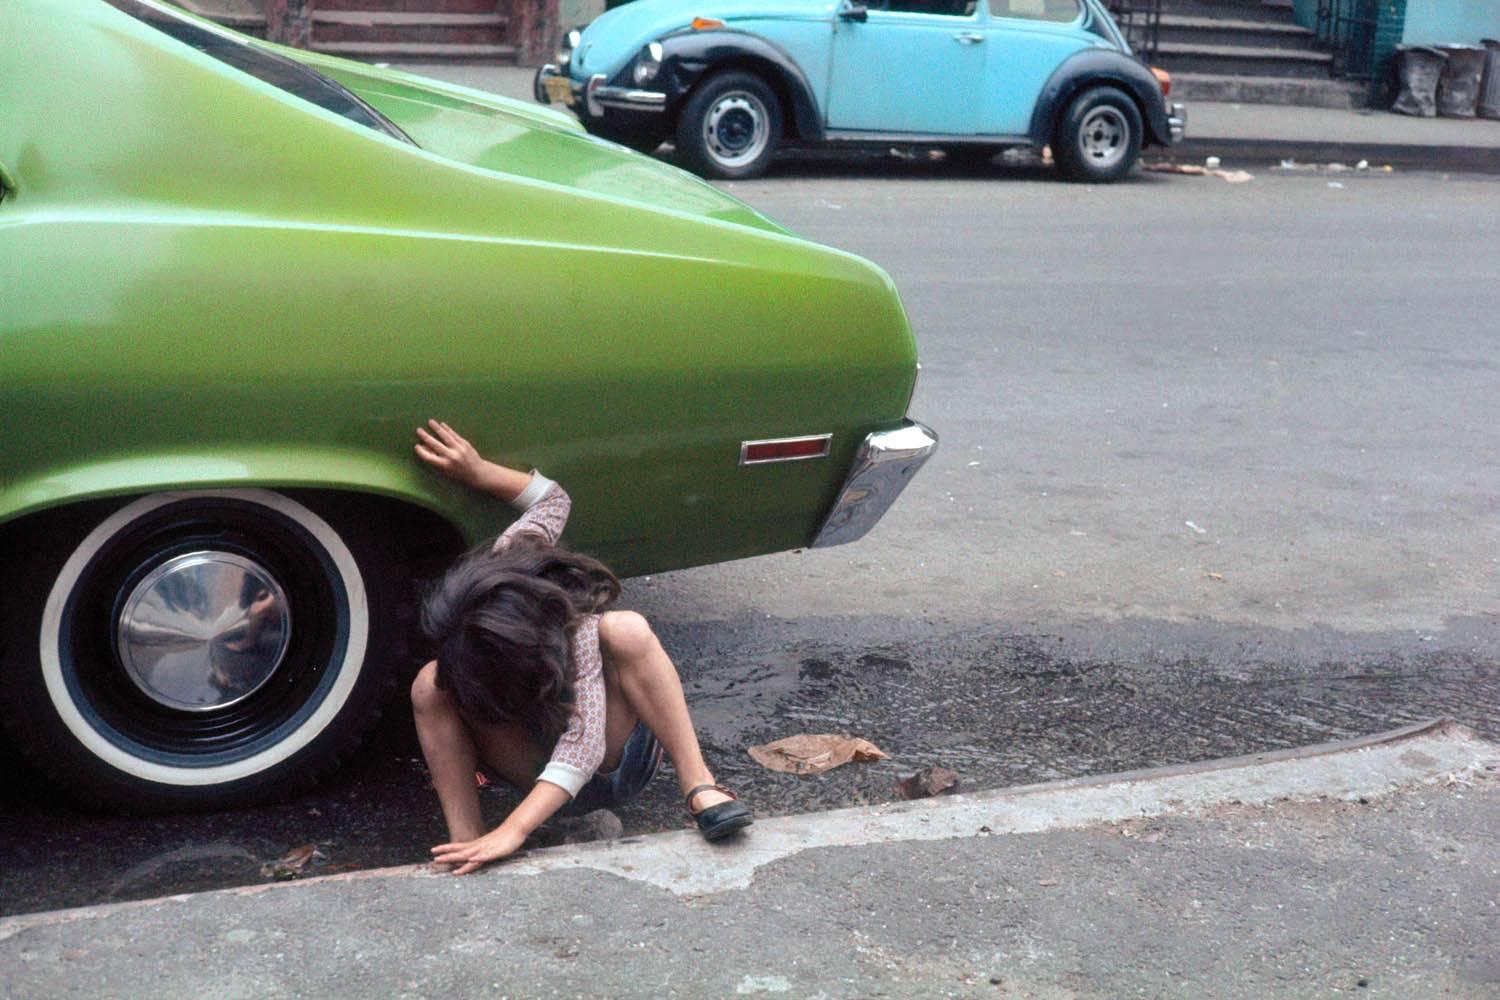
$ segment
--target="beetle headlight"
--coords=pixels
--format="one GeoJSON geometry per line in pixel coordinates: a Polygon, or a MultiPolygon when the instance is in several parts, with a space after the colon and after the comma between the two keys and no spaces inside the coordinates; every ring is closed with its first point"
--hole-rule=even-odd
{"type": "Polygon", "coordinates": [[[638,87],[644,85],[656,77],[660,69],[663,56],[663,50],[660,43],[653,41],[646,46],[638,57],[633,72],[633,80],[638,87]]]}
{"type": "Polygon", "coordinates": [[[577,48],[581,41],[581,31],[575,28],[568,31],[564,36],[560,48],[555,57],[555,61],[560,68],[566,69],[570,63],[573,50],[577,48]]]}

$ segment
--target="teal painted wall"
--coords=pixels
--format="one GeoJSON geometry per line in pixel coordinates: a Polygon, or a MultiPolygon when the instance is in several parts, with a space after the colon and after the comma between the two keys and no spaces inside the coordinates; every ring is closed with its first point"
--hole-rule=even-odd
{"type": "Polygon", "coordinates": [[[1413,44],[1426,44],[1447,42],[1476,43],[1482,38],[1500,38],[1500,3],[1495,0],[1407,0],[1406,22],[1402,41],[1413,44]]]}
{"type": "Polygon", "coordinates": [[[1318,5],[1317,0],[1293,0],[1294,16],[1297,23],[1304,27],[1311,29],[1315,28],[1318,5]]]}

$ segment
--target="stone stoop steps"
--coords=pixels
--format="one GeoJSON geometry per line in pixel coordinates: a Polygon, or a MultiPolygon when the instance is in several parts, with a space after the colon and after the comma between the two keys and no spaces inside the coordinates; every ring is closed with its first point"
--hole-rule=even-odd
{"type": "MultiPolygon", "coordinates": [[[[313,0],[311,5],[312,50],[368,62],[388,62],[517,64],[518,48],[510,41],[512,0],[313,0]]],[[[266,25],[263,0],[179,0],[186,9],[210,18],[223,25],[257,37],[265,37],[266,25]]]]}
{"type": "Polygon", "coordinates": [[[312,49],[320,52],[367,61],[465,62],[470,61],[515,64],[518,49],[508,41],[509,20],[496,0],[316,0],[312,16],[312,49]]]}
{"type": "Polygon", "coordinates": [[[1174,99],[1271,104],[1347,109],[1365,105],[1368,85],[1332,78],[1333,56],[1316,46],[1314,33],[1294,22],[1290,3],[1279,0],[1162,0],[1157,63],[1172,73],[1174,99]]]}

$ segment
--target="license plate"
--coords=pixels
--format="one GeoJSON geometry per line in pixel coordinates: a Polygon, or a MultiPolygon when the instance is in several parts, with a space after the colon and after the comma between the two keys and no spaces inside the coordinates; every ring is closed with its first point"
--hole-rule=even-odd
{"type": "Polygon", "coordinates": [[[544,78],[543,84],[550,101],[570,105],[573,100],[571,81],[565,77],[548,76],[544,78]]]}

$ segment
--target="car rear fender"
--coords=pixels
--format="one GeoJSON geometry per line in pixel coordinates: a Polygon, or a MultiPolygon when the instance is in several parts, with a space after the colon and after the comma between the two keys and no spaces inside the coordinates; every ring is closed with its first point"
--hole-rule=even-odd
{"type": "Polygon", "coordinates": [[[1148,129],[1143,142],[1170,146],[1171,136],[1166,107],[1159,85],[1147,66],[1138,59],[1115,50],[1095,48],[1081,51],[1064,60],[1053,73],[1040,92],[1032,116],[1029,134],[1037,146],[1049,143],[1062,116],[1075,96],[1089,87],[1102,84],[1116,86],[1133,98],[1148,129]]]}
{"type": "Polygon", "coordinates": [[[764,77],[782,99],[788,123],[794,127],[796,136],[808,141],[817,141],[823,137],[823,123],[811,85],[793,58],[781,48],[763,38],[732,30],[690,31],[663,38],[663,78],[669,107],[674,114],[681,101],[707,73],[727,68],[748,69],[764,77]]]}
{"type": "Polygon", "coordinates": [[[477,506],[467,503],[463,493],[443,491],[440,483],[401,456],[332,447],[312,447],[300,444],[283,447],[215,448],[211,450],[151,451],[57,467],[7,485],[0,492],[0,524],[96,499],[209,488],[317,489],[380,496],[429,512],[470,540],[494,530],[477,506]]]}

